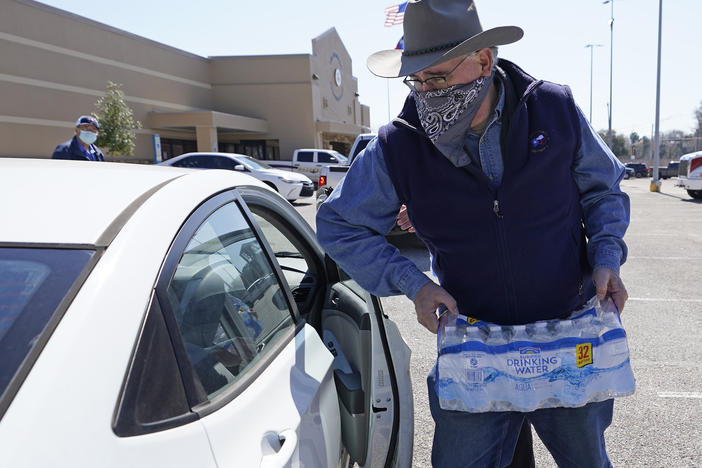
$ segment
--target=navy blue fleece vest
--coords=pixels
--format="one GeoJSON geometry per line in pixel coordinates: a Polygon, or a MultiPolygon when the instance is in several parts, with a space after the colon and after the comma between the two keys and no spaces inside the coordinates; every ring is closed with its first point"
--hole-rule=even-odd
{"type": "Polygon", "coordinates": [[[509,78],[505,81],[514,91],[515,101],[503,119],[504,128],[502,143],[504,174],[501,186],[495,190],[483,172],[474,165],[457,168],[437,150],[421,129],[413,98],[409,97],[399,118],[379,130],[379,140],[393,185],[408,211],[419,237],[425,242],[433,257],[433,268],[441,284],[457,300],[460,313],[501,324],[518,324],[564,316],[581,305],[594,294],[587,256],[579,193],[570,171],[579,143],[580,133],[575,104],[567,87],[536,80],[511,63],[501,60],[499,64],[509,78]]]}

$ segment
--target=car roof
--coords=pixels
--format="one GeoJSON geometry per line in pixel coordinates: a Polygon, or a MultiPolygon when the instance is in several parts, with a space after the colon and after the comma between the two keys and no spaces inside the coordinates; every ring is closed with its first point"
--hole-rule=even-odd
{"type": "Polygon", "coordinates": [[[296,149],[296,151],[314,151],[329,152],[338,153],[338,151],[332,149],[316,148],[298,148],[300,149],[296,149]]]}
{"type": "Polygon", "coordinates": [[[160,164],[167,165],[185,158],[188,157],[193,156],[197,157],[202,156],[214,156],[225,157],[234,159],[236,157],[248,157],[247,155],[235,153],[215,152],[193,152],[189,153],[186,153],[169,159],[160,164]]]}
{"type": "Polygon", "coordinates": [[[702,156],[702,151],[700,151],[698,152],[689,153],[684,155],[683,155],[680,157],[680,161],[689,160],[702,156]]]}
{"type": "Polygon", "coordinates": [[[152,165],[14,158],[0,158],[0,215],[3,221],[0,225],[0,244],[58,244],[103,245],[110,232],[120,228],[133,212],[151,195],[169,183],[177,179],[190,177],[207,178],[207,172],[226,173],[232,182],[230,186],[245,185],[264,185],[252,177],[230,171],[205,171],[152,165]]]}

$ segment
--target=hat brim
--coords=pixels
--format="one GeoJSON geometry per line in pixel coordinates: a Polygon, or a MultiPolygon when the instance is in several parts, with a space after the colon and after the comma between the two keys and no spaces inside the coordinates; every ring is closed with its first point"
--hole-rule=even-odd
{"type": "Polygon", "coordinates": [[[427,68],[463,55],[471,53],[489,47],[509,44],[520,40],[524,33],[521,28],[514,26],[503,26],[487,30],[469,38],[453,48],[436,52],[418,55],[404,55],[402,50],[393,49],[380,51],[373,54],[367,59],[367,68],[376,76],[387,78],[393,78],[410,75],[427,68]]]}

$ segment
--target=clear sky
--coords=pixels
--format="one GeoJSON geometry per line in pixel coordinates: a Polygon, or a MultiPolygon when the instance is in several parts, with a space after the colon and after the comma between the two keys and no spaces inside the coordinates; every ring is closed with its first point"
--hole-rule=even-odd
{"type": "MultiPolygon", "coordinates": [[[[122,0],[118,1],[44,0],[48,4],[201,56],[311,53],[311,39],[334,26],[352,57],[354,76],[358,77],[360,102],[371,107],[371,124],[374,130],[399,112],[407,91],[400,79],[386,80],[372,76],[365,66],[366,57],[379,50],[394,48],[402,33],[402,26],[384,27],[384,8],[400,2],[371,0],[342,1],[322,0],[246,2],[239,0],[209,0],[202,2],[175,0],[122,0]]],[[[610,5],[599,0],[475,0],[484,29],[501,25],[516,25],[524,28],[525,36],[520,42],[500,48],[500,56],[512,60],[535,77],[570,85],[578,104],[587,117],[590,112],[590,52],[586,44],[602,44],[594,49],[592,95],[592,124],[598,130],[608,128],[607,111],[610,81],[610,5]]],[[[628,136],[632,130],[651,137],[655,116],[656,75],[658,24],[658,0],[614,0],[614,22],[612,123],[613,129],[628,136]]],[[[702,100],[702,25],[702,0],[663,0],[662,68],[660,121],[661,131],[676,129],[691,132],[695,125],[693,113],[702,100]]]]}

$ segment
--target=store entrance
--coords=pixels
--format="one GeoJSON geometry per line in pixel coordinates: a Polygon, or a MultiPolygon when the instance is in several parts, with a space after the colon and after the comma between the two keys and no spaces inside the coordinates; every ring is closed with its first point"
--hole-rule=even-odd
{"type": "Polygon", "coordinates": [[[182,154],[193,152],[197,152],[197,142],[190,140],[170,139],[162,138],[161,142],[162,160],[166,160],[182,154]]]}

